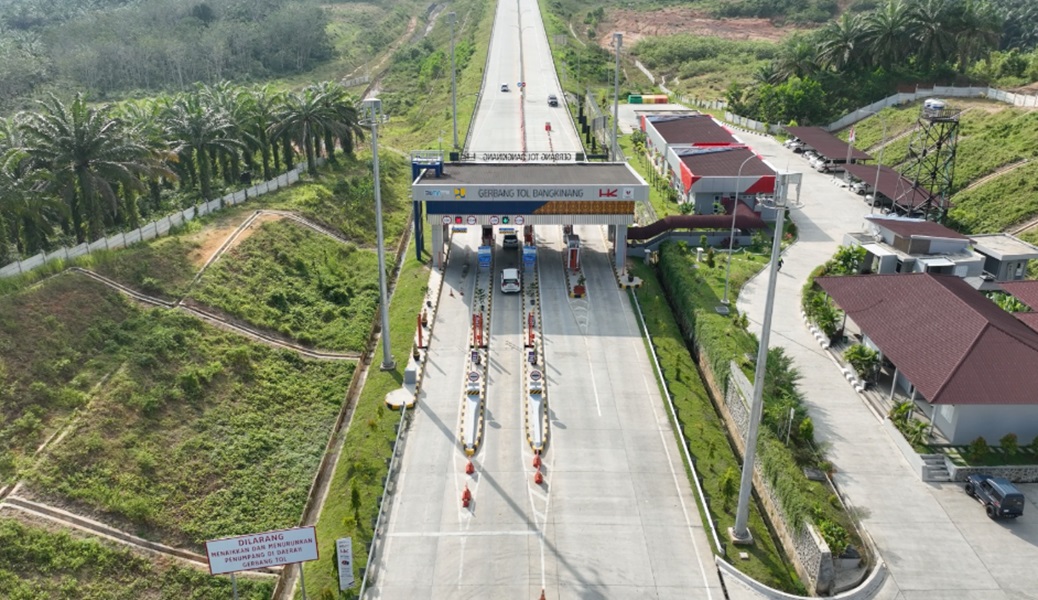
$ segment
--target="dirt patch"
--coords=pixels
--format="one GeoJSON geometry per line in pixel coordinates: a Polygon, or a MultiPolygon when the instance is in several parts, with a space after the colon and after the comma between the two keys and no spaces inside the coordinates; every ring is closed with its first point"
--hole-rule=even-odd
{"type": "Polygon", "coordinates": [[[652,36],[666,36],[678,34],[690,34],[736,40],[751,40],[778,41],[796,31],[798,27],[788,26],[778,27],[768,20],[759,18],[717,19],[702,11],[679,7],[668,7],[656,11],[646,12],[624,9],[609,11],[597,30],[603,33],[599,37],[598,42],[604,49],[612,46],[612,32],[619,31],[624,32],[623,46],[629,47],[643,37],[652,36]]]}
{"type": "MultiPolygon", "coordinates": [[[[187,241],[199,244],[189,255],[189,259],[196,267],[200,268],[205,265],[226,240],[244,221],[250,217],[252,213],[238,214],[233,218],[223,219],[199,232],[188,237],[187,241]]],[[[257,218],[250,224],[227,250],[239,244],[250,236],[264,223],[281,220],[283,215],[264,213],[257,218]]]]}

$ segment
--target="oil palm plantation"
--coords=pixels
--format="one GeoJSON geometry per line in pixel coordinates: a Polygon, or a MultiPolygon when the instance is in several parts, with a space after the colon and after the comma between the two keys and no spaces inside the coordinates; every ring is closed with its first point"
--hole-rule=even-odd
{"type": "Polygon", "coordinates": [[[277,114],[277,120],[270,128],[271,136],[285,140],[290,140],[304,150],[308,172],[313,176],[317,175],[316,146],[326,133],[330,133],[334,139],[344,139],[356,125],[356,120],[352,123],[347,121],[348,114],[343,105],[347,102],[348,96],[322,90],[318,87],[308,87],[297,93],[289,95],[277,114]]]}
{"type": "Polygon", "coordinates": [[[71,232],[79,242],[96,239],[104,235],[105,226],[127,216],[125,212],[133,207],[133,203],[125,201],[143,188],[142,178],[151,176],[161,168],[153,159],[150,149],[130,136],[122,122],[110,116],[106,108],[95,109],[89,106],[81,93],[67,104],[53,95],[41,102],[43,112],[30,114],[19,124],[28,168],[49,172],[44,191],[61,199],[71,219],[71,232]]]}
{"type": "Polygon", "coordinates": [[[887,2],[865,18],[864,37],[874,64],[889,71],[894,66],[904,62],[912,54],[912,16],[908,5],[902,0],[887,0],[887,2]]]}
{"type": "Polygon", "coordinates": [[[170,103],[163,114],[163,128],[178,157],[179,166],[190,179],[196,181],[203,198],[210,199],[212,192],[212,178],[218,169],[217,158],[221,153],[235,153],[245,145],[234,136],[234,125],[220,109],[204,105],[198,93],[191,93],[180,96],[170,103]]]}
{"type": "Polygon", "coordinates": [[[818,63],[837,71],[851,70],[864,65],[865,47],[865,30],[862,17],[858,14],[848,12],[843,14],[839,20],[831,22],[820,33],[821,41],[818,47],[818,63]]]}

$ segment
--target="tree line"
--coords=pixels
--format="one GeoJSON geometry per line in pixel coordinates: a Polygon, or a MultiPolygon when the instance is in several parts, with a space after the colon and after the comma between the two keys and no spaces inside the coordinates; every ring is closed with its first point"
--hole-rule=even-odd
{"type": "Polygon", "coordinates": [[[328,18],[322,7],[308,0],[205,0],[185,3],[174,0],[142,0],[131,2],[68,2],[68,13],[59,2],[37,0],[0,8],[0,114],[11,110],[32,93],[70,84],[103,99],[110,93],[144,89],[182,90],[198,82],[213,84],[225,80],[258,80],[280,75],[303,72],[333,57],[333,47],[327,32],[328,18]],[[55,14],[43,13],[50,8],[55,14]]]}
{"type": "Polygon", "coordinates": [[[772,123],[796,120],[803,124],[824,122],[848,110],[889,94],[899,83],[911,81],[969,82],[968,70],[979,62],[989,59],[1008,36],[1016,43],[1023,43],[1026,37],[1011,21],[1023,14],[1037,13],[1032,5],[1009,0],[997,5],[985,0],[886,0],[869,12],[844,12],[840,18],[813,32],[793,36],[783,44],[774,60],[756,74],[754,83],[748,86],[732,85],[727,92],[727,100],[737,113],[772,123]]]}
{"type": "Polygon", "coordinates": [[[9,261],[13,250],[24,257],[58,245],[96,240],[112,229],[139,227],[142,216],[211,198],[231,186],[251,183],[253,176],[267,180],[292,167],[300,155],[307,163],[309,172],[315,176],[317,156],[336,162],[336,148],[351,156],[356,143],[364,138],[357,103],[338,83],[322,82],[296,92],[277,92],[270,87],[244,88],[224,82],[154,99],[93,107],[82,93],[67,101],[52,96],[41,102],[39,112],[23,111],[0,121],[0,264],[9,261]]]}

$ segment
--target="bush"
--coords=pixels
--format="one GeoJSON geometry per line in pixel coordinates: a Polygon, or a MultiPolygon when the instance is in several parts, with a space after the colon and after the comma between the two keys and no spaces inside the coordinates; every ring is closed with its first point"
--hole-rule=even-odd
{"type": "Polygon", "coordinates": [[[967,452],[968,458],[972,461],[979,461],[985,458],[989,454],[990,449],[988,444],[983,436],[979,436],[968,445],[967,452]]]}
{"type": "Polygon", "coordinates": [[[1000,448],[1009,456],[1014,456],[1018,453],[1019,449],[1018,436],[1014,433],[1008,433],[1001,438],[1000,439],[1000,448]]]}
{"type": "Polygon", "coordinates": [[[871,379],[876,373],[878,369],[880,360],[878,352],[862,344],[855,344],[844,352],[844,357],[855,370],[858,376],[864,379],[871,379]]]}

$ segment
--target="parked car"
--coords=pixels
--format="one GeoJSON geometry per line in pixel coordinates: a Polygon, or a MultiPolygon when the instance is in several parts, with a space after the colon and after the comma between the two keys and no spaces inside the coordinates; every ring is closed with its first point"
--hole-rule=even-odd
{"type": "Polygon", "coordinates": [[[893,206],[893,201],[882,193],[874,192],[865,195],[864,199],[867,204],[876,207],[888,207],[893,206]]]}
{"type": "Polygon", "coordinates": [[[501,279],[501,290],[505,293],[517,293],[521,291],[521,282],[518,269],[512,268],[507,268],[502,270],[501,279]]]}
{"type": "Polygon", "coordinates": [[[1008,479],[982,474],[971,474],[966,477],[965,492],[985,506],[986,515],[991,519],[1010,518],[1016,518],[1022,515],[1025,503],[1023,494],[1008,479]]]}
{"type": "Polygon", "coordinates": [[[809,161],[813,159],[818,157],[818,155],[816,151],[812,150],[807,150],[803,152],[803,158],[804,158],[809,161]]]}
{"type": "Polygon", "coordinates": [[[870,186],[867,182],[861,181],[856,181],[851,184],[849,189],[855,193],[864,196],[870,190],[870,186]]]}
{"type": "Polygon", "coordinates": [[[502,83],[500,89],[501,92],[510,92],[509,87],[507,83],[502,83]]]}
{"type": "Polygon", "coordinates": [[[519,248],[519,240],[517,234],[509,233],[504,235],[502,245],[505,248],[519,248]]]}
{"type": "Polygon", "coordinates": [[[555,107],[559,106],[559,102],[558,97],[554,94],[549,94],[547,100],[548,106],[555,107]]]}

